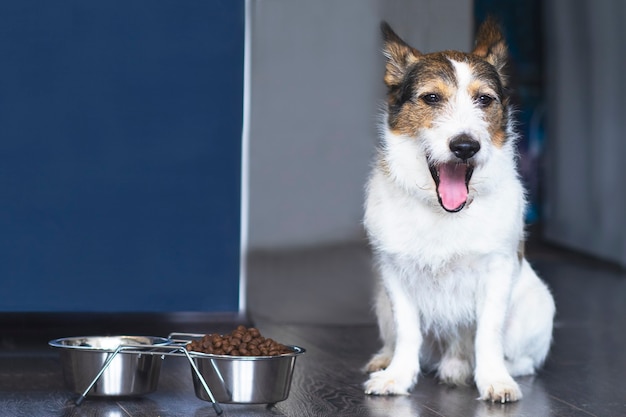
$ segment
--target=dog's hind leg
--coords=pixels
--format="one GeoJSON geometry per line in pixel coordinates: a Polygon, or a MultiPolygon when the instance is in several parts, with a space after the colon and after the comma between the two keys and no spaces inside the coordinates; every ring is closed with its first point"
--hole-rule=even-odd
{"type": "Polygon", "coordinates": [[[505,329],[504,340],[504,351],[507,368],[512,376],[517,376],[533,374],[536,368],[542,365],[547,355],[551,342],[552,331],[555,308],[553,298],[544,283],[539,279],[526,260],[524,260],[520,274],[520,278],[512,293],[511,302],[511,308],[505,329]]]}
{"type": "Polygon", "coordinates": [[[381,284],[379,284],[376,291],[375,310],[377,318],[380,338],[383,343],[382,347],[370,360],[365,367],[364,370],[369,373],[379,371],[387,368],[392,359],[395,346],[395,327],[389,298],[385,290],[383,289],[381,284]]]}

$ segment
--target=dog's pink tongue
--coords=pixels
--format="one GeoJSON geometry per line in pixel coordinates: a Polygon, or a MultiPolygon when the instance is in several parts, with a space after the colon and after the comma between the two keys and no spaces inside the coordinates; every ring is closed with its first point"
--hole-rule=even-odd
{"type": "Polygon", "coordinates": [[[468,193],[466,183],[465,183],[467,167],[465,164],[457,164],[451,163],[449,164],[444,164],[439,167],[439,182],[438,191],[441,202],[445,209],[450,211],[454,211],[460,208],[467,200],[468,193]]]}

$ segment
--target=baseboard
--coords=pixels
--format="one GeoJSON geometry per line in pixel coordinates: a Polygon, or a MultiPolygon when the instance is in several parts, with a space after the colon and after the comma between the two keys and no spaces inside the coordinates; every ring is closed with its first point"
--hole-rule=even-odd
{"type": "Polygon", "coordinates": [[[0,327],[2,331],[0,338],[0,348],[10,348],[18,343],[21,347],[26,343],[41,344],[55,338],[86,335],[148,335],[165,337],[174,332],[197,333],[203,334],[217,332],[222,333],[229,332],[239,324],[251,325],[249,318],[235,313],[183,312],[134,313],[83,313],[77,312],[55,313],[1,312],[0,317],[0,327]]]}

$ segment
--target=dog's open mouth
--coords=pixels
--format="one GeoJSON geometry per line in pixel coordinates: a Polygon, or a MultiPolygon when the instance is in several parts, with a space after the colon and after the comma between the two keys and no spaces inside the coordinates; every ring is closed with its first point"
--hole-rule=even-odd
{"type": "Polygon", "coordinates": [[[457,212],[463,209],[467,202],[468,198],[468,185],[473,172],[473,166],[465,162],[458,163],[454,162],[447,163],[436,165],[429,164],[429,168],[436,185],[436,189],[439,202],[444,209],[449,212],[457,212]]]}

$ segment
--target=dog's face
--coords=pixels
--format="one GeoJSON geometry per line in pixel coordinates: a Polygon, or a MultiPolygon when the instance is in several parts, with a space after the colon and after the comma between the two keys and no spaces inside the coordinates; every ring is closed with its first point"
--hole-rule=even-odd
{"type": "Polygon", "coordinates": [[[382,27],[385,42],[384,51],[387,60],[384,80],[388,88],[387,105],[387,142],[384,147],[387,154],[384,162],[396,178],[401,177],[406,184],[415,183],[415,189],[429,194],[429,199],[435,199],[447,212],[457,212],[468,206],[474,197],[474,173],[484,168],[498,151],[511,141],[511,127],[508,99],[505,93],[505,80],[502,72],[506,59],[506,46],[497,25],[489,20],[482,25],[478,32],[475,50],[471,53],[452,51],[424,54],[406,44],[384,23],[382,27]]]}

